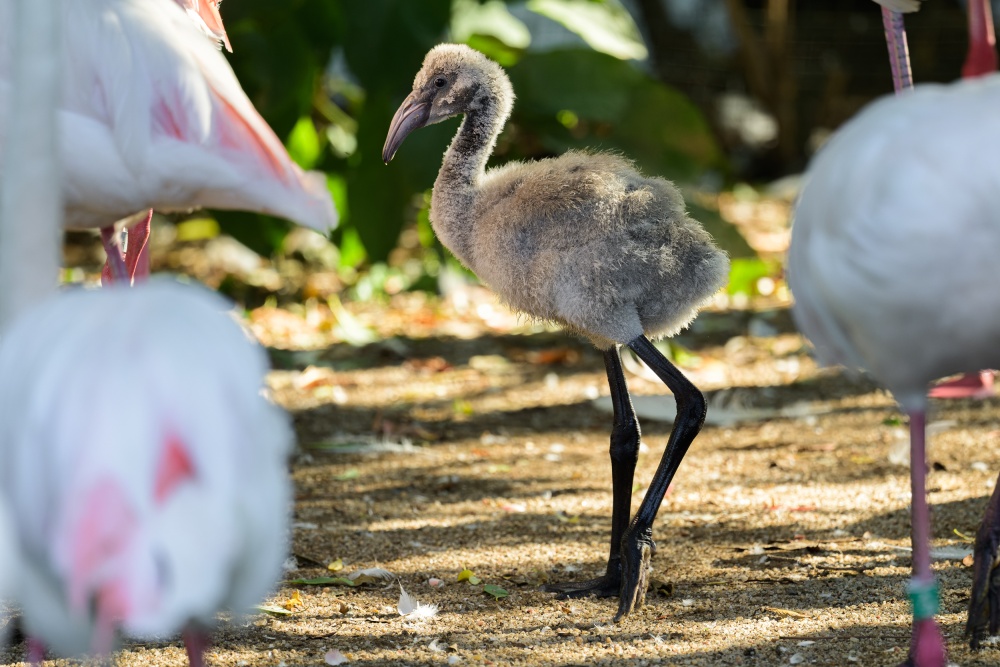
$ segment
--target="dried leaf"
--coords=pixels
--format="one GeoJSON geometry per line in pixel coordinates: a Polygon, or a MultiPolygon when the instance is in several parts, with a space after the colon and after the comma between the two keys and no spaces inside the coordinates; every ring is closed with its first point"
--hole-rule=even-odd
{"type": "Polygon", "coordinates": [[[339,558],[326,565],[329,571],[336,572],[343,570],[344,568],[343,559],[339,558]]]}
{"type": "Polygon", "coordinates": [[[483,586],[483,592],[492,596],[498,600],[509,596],[509,592],[499,586],[491,584],[488,584],[483,586]]]}
{"type": "Polygon", "coordinates": [[[286,616],[293,615],[291,611],[275,605],[258,605],[254,608],[260,612],[276,616],[286,616]]]}
{"type": "Polygon", "coordinates": [[[976,541],[974,536],[967,535],[956,529],[953,529],[953,533],[965,541],[972,543],[976,541]]]}
{"type": "Polygon", "coordinates": [[[296,589],[290,597],[281,604],[281,606],[290,611],[304,605],[300,592],[296,589]]]}
{"type": "Polygon", "coordinates": [[[326,663],[334,666],[348,663],[349,661],[338,649],[331,649],[326,653],[324,658],[326,663]]]}
{"type": "Polygon", "coordinates": [[[964,559],[963,557],[962,563],[964,566],[969,567],[973,566],[974,562],[974,554],[968,554],[964,559]]]}
{"type": "Polygon", "coordinates": [[[762,609],[782,616],[805,619],[810,618],[809,616],[800,612],[794,610],[772,607],[763,607],[762,609]]]}

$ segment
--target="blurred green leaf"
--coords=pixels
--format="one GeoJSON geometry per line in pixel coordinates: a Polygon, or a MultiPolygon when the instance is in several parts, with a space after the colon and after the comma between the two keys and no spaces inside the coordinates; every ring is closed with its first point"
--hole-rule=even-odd
{"type": "Polygon", "coordinates": [[[776,261],[757,258],[736,258],[731,261],[730,277],[727,291],[730,295],[741,294],[751,296],[757,293],[756,284],[761,278],[775,275],[781,269],[776,261]]]}
{"type": "Polygon", "coordinates": [[[578,35],[594,49],[621,59],[644,59],[648,57],[648,53],[638,28],[627,10],[616,0],[528,0],[526,6],[530,10],[554,20],[578,35]]]}
{"type": "Polygon", "coordinates": [[[314,123],[310,117],[301,117],[289,134],[286,144],[289,154],[294,161],[304,169],[312,169],[321,157],[322,145],[314,123]]]}
{"type": "Polygon", "coordinates": [[[523,22],[512,15],[502,0],[491,0],[481,3],[476,0],[454,0],[450,29],[452,39],[459,42],[466,42],[475,35],[492,37],[508,47],[515,49],[526,49],[531,41],[530,32],[523,22]]]}
{"type": "Polygon", "coordinates": [[[333,173],[327,173],[327,188],[331,195],[337,212],[341,226],[349,219],[347,184],[345,179],[342,175],[333,173]]]}
{"type": "Polygon", "coordinates": [[[180,242],[185,242],[206,240],[214,238],[218,236],[220,231],[219,225],[216,220],[208,217],[196,217],[176,223],[176,240],[180,242]]]}
{"type": "Polygon", "coordinates": [[[688,98],[638,70],[632,63],[586,49],[568,49],[543,53],[529,53],[509,72],[518,97],[514,113],[521,134],[533,133],[547,150],[556,154],[572,148],[594,148],[619,150],[632,159],[647,173],[682,180],[693,180],[706,170],[723,166],[722,155],[706,120],[688,98]]]}
{"type": "Polygon", "coordinates": [[[291,228],[293,223],[269,216],[241,211],[215,211],[213,214],[219,224],[220,231],[231,236],[257,253],[266,257],[278,252],[283,246],[284,240],[291,228]]]}
{"type": "Polygon", "coordinates": [[[509,592],[499,586],[492,584],[487,584],[483,586],[483,592],[492,596],[498,600],[509,596],[509,592]]]}

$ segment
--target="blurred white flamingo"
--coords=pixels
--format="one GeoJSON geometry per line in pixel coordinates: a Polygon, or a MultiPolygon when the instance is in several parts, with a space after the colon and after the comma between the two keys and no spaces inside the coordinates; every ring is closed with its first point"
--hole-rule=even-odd
{"type": "MultiPolygon", "coordinates": [[[[142,636],[166,636],[183,629],[192,666],[202,665],[207,633],[219,609],[242,611],[264,595],[278,574],[284,556],[290,488],[284,463],[291,437],[286,415],[262,396],[266,356],[225,313],[227,302],[198,288],[156,281],[134,288],[68,292],[53,296],[61,214],[57,140],[60,0],[19,0],[0,5],[16,36],[12,73],[2,130],[11,133],[4,156],[19,167],[2,172],[0,272],[15,278],[0,293],[4,328],[0,337],[0,504],[10,504],[14,540],[0,539],[0,548],[14,547],[18,570],[12,591],[21,605],[32,663],[40,662],[45,644],[63,653],[110,653],[118,633],[142,636]],[[125,355],[101,354],[109,348],[125,355]]],[[[5,560],[0,552],[0,585],[5,560]]]]}
{"type": "MultiPolygon", "coordinates": [[[[986,76],[946,86],[918,86],[905,95],[879,100],[839,130],[811,163],[796,211],[789,257],[789,283],[795,296],[795,319],[823,361],[865,369],[889,389],[910,418],[913,568],[910,593],[914,613],[913,634],[908,664],[918,667],[943,667],[947,663],[944,642],[934,618],[938,603],[937,587],[930,565],[930,519],[925,490],[925,425],[929,384],[940,377],[1000,365],[1000,297],[989,283],[1000,238],[1000,167],[985,146],[1000,135],[1000,123],[994,111],[1000,103],[1000,76],[986,76]]],[[[1000,536],[1000,496],[995,492],[976,544],[976,571],[968,625],[975,646],[987,623],[994,633],[1000,620],[1000,591],[989,588],[1000,536]]],[[[989,42],[984,22],[969,20],[972,31],[969,62],[981,69],[990,62],[980,44],[989,42]]],[[[973,0],[969,12],[981,11],[986,0],[973,0]]]]}
{"type": "Polygon", "coordinates": [[[228,303],[204,289],[154,279],[129,289],[77,290],[61,293],[18,318],[0,340],[0,495],[12,508],[21,550],[17,592],[33,663],[39,661],[43,644],[66,656],[86,652],[107,657],[119,632],[134,637],[164,637],[182,630],[192,666],[198,667],[218,610],[245,611],[264,597],[279,575],[286,550],[287,520],[291,499],[286,463],[291,437],[287,416],[262,395],[267,356],[226,312],[228,303]],[[127,350],[127,358],[94,353],[100,349],[127,350]]]}
{"type": "MultiPolygon", "coordinates": [[[[281,216],[324,232],[336,225],[336,216],[323,174],[303,172],[289,157],[282,144],[249,101],[224,57],[189,16],[194,15],[212,36],[225,38],[214,0],[75,0],[58,4],[61,22],[68,26],[62,46],[63,82],[59,113],[59,140],[64,178],[65,226],[71,228],[100,227],[112,266],[124,281],[135,271],[144,238],[130,244],[128,267],[116,260],[114,225],[148,224],[148,210],[183,211],[199,207],[248,210],[281,216]]],[[[0,48],[0,128],[11,94],[9,54],[0,48]]],[[[0,0],[0,44],[11,43],[13,0],[0,0]]],[[[0,129],[0,149],[9,140],[0,129]]],[[[0,150],[0,171],[7,168],[0,150]]]]}

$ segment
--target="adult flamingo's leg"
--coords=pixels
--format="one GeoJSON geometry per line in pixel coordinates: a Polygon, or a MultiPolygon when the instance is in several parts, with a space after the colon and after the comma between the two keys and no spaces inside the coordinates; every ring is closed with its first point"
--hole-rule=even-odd
{"type": "Polygon", "coordinates": [[[913,622],[910,655],[904,664],[908,667],[944,667],[948,664],[946,650],[942,634],[934,619],[939,605],[938,586],[931,568],[930,548],[931,530],[930,512],[926,496],[926,462],[925,439],[926,411],[921,409],[909,411],[911,446],[911,471],[912,575],[908,590],[913,609],[913,622]]]}
{"type": "Polygon", "coordinates": [[[128,229],[128,240],[125,258],[125,262],[131,281],[147,279],[150,274],[148,241],[150,233],[153,210],[149,209],[147,216],[128,229]]]}
{"type": "Polygon", "coordinates": [[[883,7],[882,11],[883,23],[893,77],[894,89],[897,94],[913,86],[905,28],[902,14],[883,7]]]}
{"type": "Polygon", "coordinates": [[[129,273],[127,268],[120,248],[114,237],[115,235],[115,230],[113,226],[101,228],[100,233],[107,257],[107,261],[102,272],[102,284],[107,285],[114,282],[123,283],[128,283],[129,279],[129,273]]]}

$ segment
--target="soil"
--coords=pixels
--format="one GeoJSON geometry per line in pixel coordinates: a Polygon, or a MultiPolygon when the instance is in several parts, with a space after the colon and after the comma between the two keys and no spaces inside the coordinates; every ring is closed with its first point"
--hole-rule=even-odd
{"type": "MultiPolygon", "coordinates": [[[[910,615],[905,589],[910,567],[906,425],[890,397],[866,380],[815,367],[783,308],[758,311],[718,308],[703,314],[673,349],[675,359],[710,400],[710,422],[695,441],[660,509],[654,532],[658,548],[646,605],[615,626],[615,599],[563,600],[540,590],[543,583],[588,578],[602,573],[607,556],[611,494],[608,443],[611,417],[592,400],[608,394],[600,353],[572,337],[510,316],[483,289],[465,288],[443,300],[409,293],[375,304],[354,304],[342,313],[323,304],[286,308],[269,305],[249,312],[249,327],[273,352],[273,396],[293,414],[299,442],[291,467],[296,490],[290,570],[268,605],[288,608],[290,615],[253,614],[246,622],[221,622],[208,665],[336,665],[334,649],[355,665],[898,665],[907,655],[910,615]],[[339,576],[374,566],[391,572],[391,578],[353,586],[291,585],[288,580],[339,576]],[[420,603],[438,606],[438,615],[423,621],[399,614],[400,585],[420,603]],[[375,335],[368,345],[345,344],[344,328],[375,335]],[[489,584],[509,593],[498,599],[484,591],[489,584]],[[479,583],[457,580],[466,568],[479,583]]],[[[1000,647],[970,652],[963,635],[972,569],[962,563],[1000,466],[999,400],[936,402],[932,422],[929,487],[943,603],[939,617],[953,662],[968,667],[1000,664],[1000,647]]],[[[637,508],[666,443],[670,422],[642,417],[643,443],[632,507],[637,508]]],[[[117,657],[120,665],[184,665],[186,657],[178,639],[159,643],[126,643],[117,657]]],[[[628,380],[635,396],[663,394],[663,387],[630,360],[628,380]]],[[[0,656],[8,664],[23,660],[23,646],[15,645],[0,656]]],[[[640,405],[669,406],[672,397],[644,399],[640,405]]]]}

